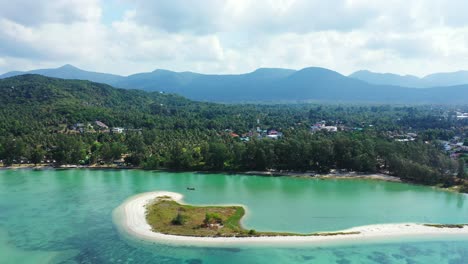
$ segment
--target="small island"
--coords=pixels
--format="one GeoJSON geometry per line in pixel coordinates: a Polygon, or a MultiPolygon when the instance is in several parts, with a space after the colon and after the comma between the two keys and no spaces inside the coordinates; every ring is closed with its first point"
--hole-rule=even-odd
{"type": "Polygon", "coordinates": [[[359,232],[341,232],[335,233],[329,232],[323,233],[304,234],[271,232],[258,232],[253,229],[248,230],[243,228],[240,222],[245,213],[245,209],[241,206],[196,206],[181,204],[175,201],[169,195],[156,197],[154,201],[146,206],[146,220],[154,232],[171,235],[203,237],[249,237],[272,236],[326,236],[352,234],[359,234],[359,232]]]}
{"type": "Polygon", "coordinates": [[[146,219],[153,231],[165,234],[188,236],[213,237],[216,236],[234,236],[251,235],[255,234],[255,230],[245,231],[240,224],[240,221],[246,212],[242,206],[194,206],[182,204],[175,201],[169,196],[160,196],[152,203],[147,205],[147,210],[146,219]]]}
{"type": "Polygon", "coordinates": [[[459,236],[466,237],[468,233],[468,224],[439,224],[407,223],[379,224],[356,227],[341,231],[333,232],[321,232],[308,234],[273,232],[262,232],[242,228],[241,221],[247,210],[241,205],[193,206],[182,202],[183,196],[178,193],[161,191],[145,193],[131,197],[114,211],[114,220],[120,230],[134,237],[148,241],[169,244],[197,246],[227,246],[247,244],[280,245],[290,245],[296,243],[316,244],[320,245],[326,243],[346,242],[353,243],[357,240],[378,240],[392,237],[397,238],[437,237],[442,236],[459,236]]]}

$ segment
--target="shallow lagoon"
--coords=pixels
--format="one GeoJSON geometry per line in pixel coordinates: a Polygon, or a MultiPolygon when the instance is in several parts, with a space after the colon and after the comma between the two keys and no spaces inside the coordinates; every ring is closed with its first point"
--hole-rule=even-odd
{"type": "Polygon", "coordinates": [[[247,228],[275,231],[308,232],[343,229],[354,226],[381,223],[413,222],[462,223],[468,222],[468,196],[442,191],[427,187],[367,180],[326,180],[291,178],[273,178],[235,175],[151,172],[134,170],[76,170],[0,170],[0,263],[324,263],[468,263],[468,240],[437,239],[442,241],[411,242],[405,241],[384,241],[374,244],[289,248],[273,248],[269,247],[251,248],[245,247],[228,249],[175,247],[159,245],[149,245],[128,240],[119,234],[112,222],[112,211],[128,197],[145,191],[166,190],[184,194],[186,202],[194,204],[210,204],[241,203],[248,207],[248,214],[243,223],[247,228]],[[186,191],[187,186],[194,186],[197,191],[186,191]]]}

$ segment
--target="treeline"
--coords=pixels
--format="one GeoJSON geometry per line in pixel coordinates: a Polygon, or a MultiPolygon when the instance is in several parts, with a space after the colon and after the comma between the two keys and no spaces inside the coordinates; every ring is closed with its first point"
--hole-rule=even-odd
{"type": "Polygon", "coordinates": [[[142,133],[65,135],[57,134],[48,135],[40,141],[36,138],[31,141],[25,138],[0,137],[0,157],[6,165],[25,159],[33,163],[40,163],[45,160],[54,160],[56,165],[67,164],[110,164],[124,156],[124,165],[154,169],[221,171],[262,171],[270,169],[288,171],[314,171],[318,173],[327,173],[334,169],[367,173],[382,172],[393,174],[407,180],[428,184],[442,183],[448,185],[453,184],[453,177],[457,174],[458,164],[450,159],[435,146],[422,142],[397,142],[381,138],[374,132],[345,132],[333,133],[321,132],[313,134],[306,130],[300,131],[286,130],[284,138],[277,140],[251,138],[250,142],[243,142],[227,133],[220,133],[214,130],[200,131],[181,130],[175,131],[149,130],[142,133]]]}

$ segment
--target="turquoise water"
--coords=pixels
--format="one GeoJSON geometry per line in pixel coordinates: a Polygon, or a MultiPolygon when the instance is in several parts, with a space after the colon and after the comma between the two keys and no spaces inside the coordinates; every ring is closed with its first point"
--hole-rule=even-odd
{"type": "Polygon", "coordinates": [[[468,222],[468,196],[440,191],[431,188],[411,185],[363,180],[324,180],[285,178],[272,178],[248,176],[208,175],[188,173],[162,173],[139,171],[83,170],[1,170],[0,175],[0,263],[324,263],[468,263],[468,238],[459,240],[437,239],[441,241],[399,241],[319,247],[305,246],[290,248],[258,247],[220,248],[199,248],[167,246],[133,241],[121,236],[112,222],[112,211],[130,196],[146,191],[165,190],[184,193],[186,202],[196,204],[237,203],[246,204],[249,212],[244,224],[247,228],[276,231],[310,232],[322,230],[337,230],[359,225],[394,222],[418,222],[463,223],[468,222]],[[186,186],[195,186],[197,191],[187,191],[186,186]]]}

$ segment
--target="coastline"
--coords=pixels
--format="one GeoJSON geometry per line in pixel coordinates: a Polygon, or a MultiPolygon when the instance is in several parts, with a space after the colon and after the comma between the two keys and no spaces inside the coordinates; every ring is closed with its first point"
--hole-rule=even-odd
{"type": "Polygon", "coordinates": [[[445,236],[466,238],[468,235],[468,226],[464,226],[460,228],[436,227],[418,223],[381,224],[355,227],[337,232],[346,234],[339,234],[327,235],[331,232],[317,233],[306,235],[275,236],[241,237],[199,237],[171,235],[154,232],[146,220],[146,210],[145,206],[161,196],[168,196],[177,202],[183,204],[183,195],[177,193],[160,191],[158,192],[150,192],[139,194],[129,198],[125,202],[115,209],[113,215],[115,223],[120,231],[134,238],[148,242],[177,245],[190,246],[202,246],[223,247],[247,245],[269,245],[286,246],[295,244],[308,245],[315,245],[349,243],[358,241],[362,242],[397,239],[426,238],[441,237],[445,236]]]}
{"type": "Polygon", "coordinates": [[[4,167],[4,166],[0,167],[0,170],[9,170],[28,169],[37,170],[56,169],[60,170],[61,169],[92,169],[101,170],[99,169],[106,170],[133,170],[142,169],[138,167],[119,166],[105,165],[91,165],[93,166],[85,165],[65,165],[55,166],[48,164],[35,165],[29,164],[23,164],[19,165],[15,164],[16,165],[8,166],[4,167]]]}
{"type": "MultiPolygon", "coordinates": [[[[369,174],[356,172],[342,173],[337,173],[319,174],[312,172],[293,172],[271,171],[177,171],[161,169],[156,170],[147,170],[148,171],[173,172],[189,172],[205,174],[212,174],[216,173],[229,174],[233,174],[253,176],[278,177],[308,178],[315,179],[366,179],[393,182],[404,182],[398,177],[380,173],[373,173],[369,174]]],[[[0,167],[1,170],[31,169],[35,170],[52,169],[74,169],[119,170],[146,170],[139,167],[118,166],[108,165],[67,165],[55,166],[48,164],[35,165],[29,164],[20,164],[22,165],[15,164],[15,165],[4,167],[0,167]]]]}
{"type": "Polygon", "coordinates": [[[138,170],[154,172],[183,173],[212,174],[243,175],[248,176],[271,177],[285,177],[307,179],[314,179],[325,180],[329,179],[334,180],[369,180],[380,181],[409,184],[430,187],[439,189],[443,191],[459,193],[467,193],[460,191],[460,186],[445,187],[438,185],[427,185],[420,183],[409,181],[405,181],[398,177],[382,173],[372,173],[368,174],[360,172],[353,172],[341,173],[333,172],[326,174],[317,174],[313,172],[293,172],[271,171],[177,171],[165,169],[158,169],[152,170],[139,167],[116,166],[110,165],[62,165],[57,167],[49,164],[43,164],[35,166],[30,164],[25,164],[21,165],[15,164],[16,165],[5,167],[0,166],[0,170],[65,170],[69,169],[110,170],[138,170]]]}
{"type": "Polygon", "coordinates": [[[338,173],[318,174],[311,172],[287,172],[265,171],[249,171],[245,172],[239,172],[236,174],[247,175],[263,176],[282,177],[310,178],[321,179],[368,179],[385,181],[392,182],[403,182],[399,177],[393,176],[380,173],[373,173],[369,174],[352,172],[348,173],[338,173]]]}

